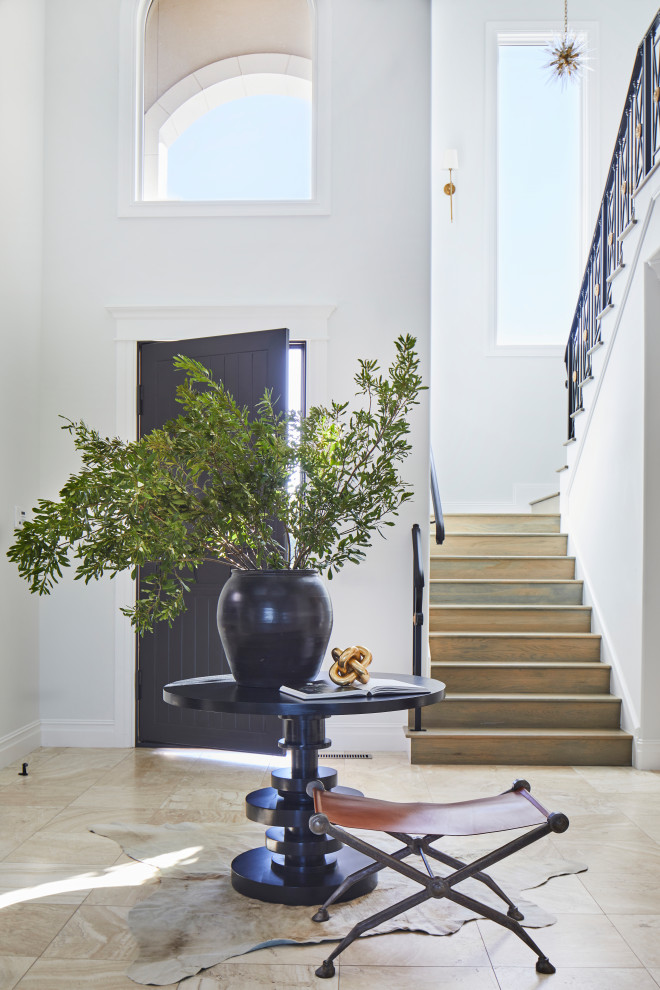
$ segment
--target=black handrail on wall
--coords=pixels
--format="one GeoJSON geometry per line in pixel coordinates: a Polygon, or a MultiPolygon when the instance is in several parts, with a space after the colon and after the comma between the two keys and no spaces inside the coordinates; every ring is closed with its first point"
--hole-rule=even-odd
{"type": "Polygon", "coordinates": [[[612,306],[611,282],[623,267],[622,241],[635,224],[635,196],[648,177],[660,164],[660,8],[638,48],[597,221],[581,286],[565,353],[568,395],[568,440],[575,438],[575,417],[583,407],[582,388],[592,376],[591,354],[601,343],[600,319],[612,306]]]}
{"type": "Polygon", "coordinates": [[[445,531],[443,514],[434,459],[433,451],[431,448],[430,455],[430,480],[431,492],[435,521],[435,540],[436,544],[443,544],[445,537],[445,531]]]}
{"type": "MultiPolygon", "coordinates": [[[[422,549],[421,532],[419,524],[415,523],[412,528],[413,566],[413,676],[422,676],[422,644],[423,610],[424,575],[422,563],[422,549]]],[[[414,713],[414,731],[421,731],[421,709],[417,708],[414,713]]]]}

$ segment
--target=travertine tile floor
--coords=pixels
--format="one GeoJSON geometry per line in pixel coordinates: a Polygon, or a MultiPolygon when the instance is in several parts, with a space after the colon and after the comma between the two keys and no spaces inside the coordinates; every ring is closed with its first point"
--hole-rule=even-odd
{"type": "MultiPolygon", "coordinates": [[[[382,754],[369,761],[336,761],[342,784],[358,785],[370,796],[401,799],[454,800],[505,790],[516,776],[527,776],[540,799],[550,808],[566,812],[572,821],[568,833],[548,838],[560,855],[586,861],[590,872],[551,881],[533,894],[536,900],[558,916],[558,925],[539,932],[539,941],[557,968],[556,976],[537,976],[532,955],[519,941],[490,922],[469,923],[456,935],[442,938],[406,933],[367,939],[345,951],[336,979],[320,982],[313,975],[322,955],[318,946],[282,947],[261,950],[217,966],[208,974],[186,984],[186,990],[249,990],[317,987],[321,990],[424,990],[434,988],[469,990],[656,990],[660,983],[660,775],[627,768],[411,767],[403,754],[382,754]]],[[[114,842],[88,832],[87,825],[105,820],[160,823],[185,821],[243,822],[244,793],[269,783],[268,763],[226,762],[211,753],[163,750],[40,749],[29,756],[29,777],[18,777],[19,764],[0,770],[0,990],[136,990],[124,973],[136,950],[125,921],[131,905],[149,894],[156,882],[150,869],[119,854],[114,842]]]]}

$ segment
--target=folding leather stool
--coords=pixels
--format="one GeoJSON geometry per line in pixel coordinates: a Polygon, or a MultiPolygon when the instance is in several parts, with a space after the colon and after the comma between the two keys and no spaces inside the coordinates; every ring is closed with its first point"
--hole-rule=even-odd
{"type": "Polygon", "coordinates": [[[326,791],[320,781],[309,783],[307,790],[314,800],[315,814],[310,818],[309,827],[316,834],[326,833],[369,857],[373,862],[345,879],[312,918],[319,923],[329,919],[328,906],[341,898],[356,881],[389,867],[422,885],[420,891],[357,923],[316,971],[317,976],[328,979],[335,974],[334,959],[364,933],[431,898],[446,898],[508,928],[537,954],[536,970],[540,973],[555,973],[555,968],[520,923],[525,918],[511,900],[485,870],[552,832],[565,832],[570,822],[562,813],[550,813],[532,797],[528,781],[516,780],[510,790],[496,796],[445,804],[417,803],[397,803],[326,791]],[[444,836],[465,836],[525,828],[529,831],[468,864],[433,848],[432,843],[444,836]],[[472,877],[492,890],[509,907],[506,914],[457,890],[459,883],[472,877]],[[384,832],[404,844],[393,853],[386,853],[341,827],[384,832]],[[429,857],[454,870],[445,876],[434,875],[429,864],[429,857]],[[423,872],[402,861],[412,854],[419,855],[427,872],[423,872]]]}

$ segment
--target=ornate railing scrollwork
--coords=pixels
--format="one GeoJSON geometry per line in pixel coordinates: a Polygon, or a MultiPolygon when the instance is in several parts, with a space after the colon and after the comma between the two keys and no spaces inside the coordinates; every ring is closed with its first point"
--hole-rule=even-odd
{"type": "Polygon", "coordinates": [[[660,162],[660,9],[638,49],[611,162],[565,353],[568,396],[568,440],[575,438],[574,419],[583,408],[582,387],[591,375],[591,360],[593,351],[601,342],[600,320],[605,311],[612,305],[612,281],[623,265],[623,240],[635,222],[635,194],[660,162]]]}

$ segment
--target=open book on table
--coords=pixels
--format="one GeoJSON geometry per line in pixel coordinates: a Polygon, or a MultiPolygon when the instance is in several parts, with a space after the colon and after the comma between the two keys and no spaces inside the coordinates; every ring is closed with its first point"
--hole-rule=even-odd
{"type": "Polygon", "coordinates": [[[329,677],[324,677],[292,686],[284,685],[280,687],[280,692],[289,696],[303,700],[335,700],[339,698],[353,697],[354,698],[401,694],[418,695],[431,693],[429,689],[412,683],[394,678],[386,678],[370,679],[365,685],[356,680],[350,684],[344,685],[338,685],[331,681],[329,677]]]}

